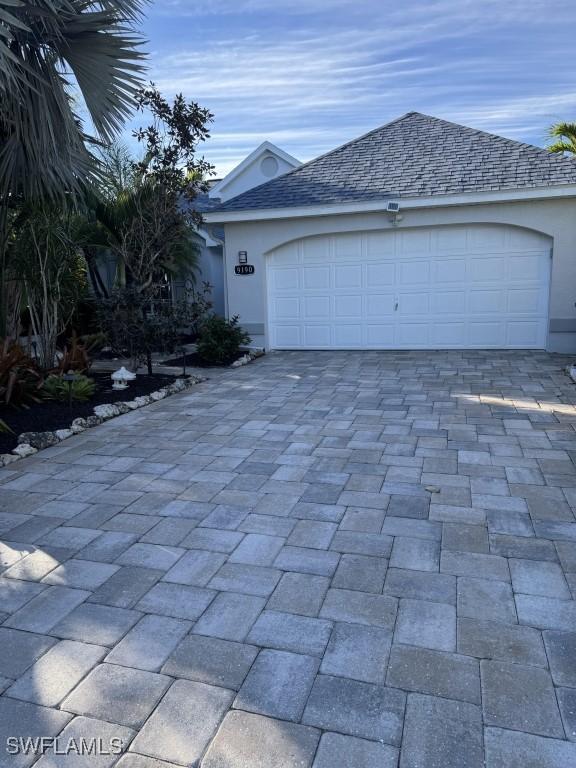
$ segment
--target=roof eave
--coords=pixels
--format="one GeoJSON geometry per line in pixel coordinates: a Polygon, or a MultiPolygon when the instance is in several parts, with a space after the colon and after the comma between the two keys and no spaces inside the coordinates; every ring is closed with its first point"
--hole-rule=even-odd
{"type": "Polygon", "coordinates": [[[391,198],[388,194],[385,198],[366,201],[357,201],[296,206],[208,212],[203,215],[207,223],[229,223],[245,221],[282,219],[321,216],[348,213],[383,212],[391,199],[397,199],[401,209],[410,209],[485,204],[496,202],[515,202],[553,198],[576,197],[576,183],[570,184],[554,185],[543,187],[497,190],[451,194],[391,198]]]}

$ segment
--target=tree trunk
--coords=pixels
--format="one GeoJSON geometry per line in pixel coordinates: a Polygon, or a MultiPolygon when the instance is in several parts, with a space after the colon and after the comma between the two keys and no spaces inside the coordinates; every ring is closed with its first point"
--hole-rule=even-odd
{"type": "Polygon", "coordinates": [[[150,351],[147,351],[146,356],[147,367],[148,371],[148,375],[152,376],[153,372],[152,367],[152,356],[150,351]]]}

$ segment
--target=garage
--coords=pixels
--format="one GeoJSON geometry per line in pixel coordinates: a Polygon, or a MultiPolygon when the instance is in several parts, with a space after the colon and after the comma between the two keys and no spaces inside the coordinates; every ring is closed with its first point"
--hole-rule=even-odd
{"type": "Polygon", "coordinates": [[[267,267],[269,346],[278,349],[313,349],[546,348],[552,243],[548,237],[514,226],[478,225],[337,234],[304,238],[287,244],[269,253],[267,267]]]}
{"type": "Polygon", "coordinates": [[[516,349],[576,352],[576,159],[413,111],[228,201],[206,215],[208,222],[225,226],[226,314],[237,317],[257,346],[273,349],[366,349],[371,350],[458,349],[516,349]]]}

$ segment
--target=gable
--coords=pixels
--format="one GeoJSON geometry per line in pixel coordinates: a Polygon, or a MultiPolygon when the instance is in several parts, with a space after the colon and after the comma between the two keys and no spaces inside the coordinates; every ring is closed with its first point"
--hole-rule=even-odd
{"type": "Polygon", "coordinates": [[[270,142],[265,141],[225,177],[212,186],[209,193],[210,198],[219,199],[224,202],[253,188],[278,177],[300,166],[299,161],[270,142]]]}

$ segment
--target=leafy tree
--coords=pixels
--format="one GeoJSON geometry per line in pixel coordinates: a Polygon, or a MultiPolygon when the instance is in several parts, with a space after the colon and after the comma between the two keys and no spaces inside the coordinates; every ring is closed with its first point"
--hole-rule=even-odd
{"type": "Polygon", "coordinates": [[[561,122],[552,126],[549,131],[550,137],[556,140],[547,148],[554,153],[566,153],[576,156],[576,122],[561,122]]]}
{"type": "Polygon", "coordinates": [[[173,273],[184,267],[194,267],[197,255],[197,249],[191,236],[191,226],[201,223],[201,216],[194,211],[194,200],[198,193],[207,189],[206,179],[213,167],[197,154],[198,145],[209,136],[208,126],[212,119],[211,113],[194,102],[187,102],[180,93],[170,104],[152,84],[137,93],[138,111],[152,115],[152,124],[134,131],[134,135],[143,147],[142,160],[130,162],[125,152],[114,147],[108,155],[106,164],[115,176],[125,180],[114,188],[114,182],[104,186],[104,200],[95,206],[96,219],[107,235],[109,248],[116,254],[123,269],[118,280],[120,287],[128,284],[138,292],[154,294],[165,279],[166,272],[173,273]]]}

